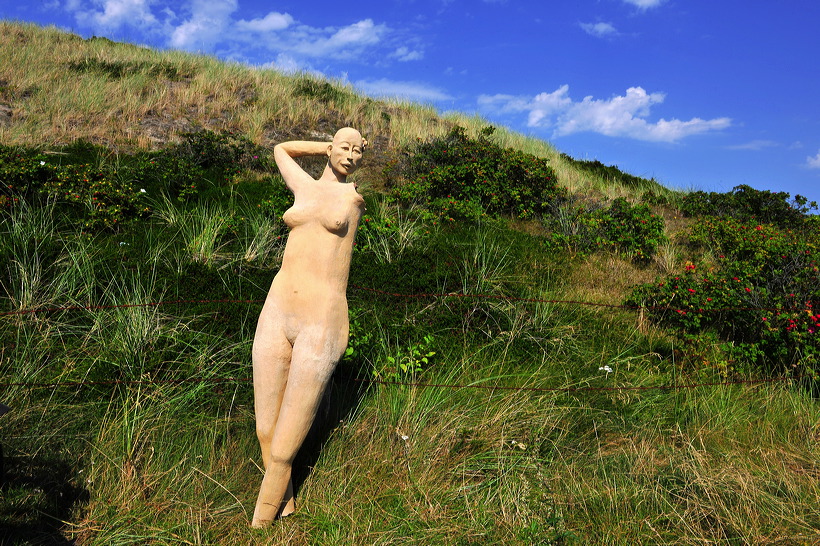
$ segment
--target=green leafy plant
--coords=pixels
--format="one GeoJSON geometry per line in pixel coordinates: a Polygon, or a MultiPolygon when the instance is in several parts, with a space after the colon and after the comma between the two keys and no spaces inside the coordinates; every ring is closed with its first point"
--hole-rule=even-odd
{"type": "Polygon", "coordinates": [[[434,348],[434,338],[432,334],[425,334],[421,341],[404,346],[390,341],[389,334],[378,321],[362,308],[350,308],[350,320],[348,346],[339,365],[353,376],[366,376],[381,381],[403,381],[411,378],[429,367],[436,352],[434,348]],[[366,322],[365,317],[371,317],[366,322]]]}
{"type": "Polygon", "coordinates": [[[420,373],[431,364],[432,358],[436,355],[436,351],[431,350],[434,339],[432,335],[425,335],[421,342],[412,344],[406,347],[396,347],[392,353],[383,355],[383,360],[378,360],[372,371],[372,375],[375,379],[387,381],[400,381],[409,379],[420,373]]]}
{"type": "Polygon", "coordinates": [[[460,219],[472,220],[509,216],[525,219],[547,213],[555,202],[563,197],[566,191],[557,184],[556,175],[546,160],[516,150],[502,148],[491,141],[492,127],[485,129],[478,138],[468,137],[464,128],[456,126],[447,135],[418,143],[406,152],[402,160],[390,163],[385,171],[394,196],[402,203],[420,205],[431,217],[451,222],[460,219]]]}
{"type": "Polygon", "coordinates": [[[547,222],[553,227],[552,242],[583,252],[611,249],[622,253],[639,262],[648,262],[659,246],[667,241],[665,233],[665,223],[661,217],[653,213],[650,207],[644,203],[632,205],[625,198],[617,198],[607,207],[583,204],[559,207],[556,215],[547,222]]]}
{"type": "Polygon", "coordinates": [[[267,150],[252,143],[246,137],[230,132],[217,133],[209,130],[201,130],[183,134],[180,142],[169,147],[155,152],[141,153],[135,159],[132,176],[135,181],[154,187],[182,201],[187,201],[202,194],[205,188],[218,188],[234,181],[245,170],[264,172],[270,171],[267,150]]]}
{"type": "Polygon", "coordinates": [[[197,195],[199,186],[205,178],[205,171],[189,159],[167,151],[163,151],[141,154],[137,157],[133,172],[134,179],[139,183],[147,185],[180,201],[186,201],[197,195]]]}
{"type": "Polygon", "coordinates": [[[293,194],[288,188],[279,174],[272,175],[267,183],[267,195],[258,203],[258,207],[267,217],[280,219],[286,210],[292,206],[294,202],[294,198],[293,194]]]}
{"type": "Polygon", "coordinates": [[[616,198],[607,209],[601,209],[590,215],[590,219],[597,228],[596,246],[600,247],[615,246],[637,261],[648,261],[658,245],[667,240],[664,233],[665,227],[663,220],[654,214],[646,204],[631,205],[623,198],[616,198]]]}
{"type": "Polygon", "coordinates": [[[708,249],[717,261],[700,264],[687,263],[683,274],[671,275],[654,284],[638,286],[626,302],[631,305],[649,306],[649,315],[658,323],[674,329],[690,346],[700,347],[695,353],[702,354],[704,346],[719,343],[725,356],[718,365],[727,370],[746,371],[756,369],[779,372],[794,370],[816,375],[819,371],[820,345],[820,244],[815,233],[780,228],[771,224],[748,224],[732,218],[703,218],[693,229],[693,241],[708,249]]]}
{"type": "Polygon", "coordinates": [[[686,216],[727,216],[746,221],[755,220],[760,223],[774,224],[783,227],[794,227],[803,224],[805,215],[818,208],[817,202],[809,202],[807,198],[797,195],[792,199],[788,192],[773,192],[765,190],[757,190],[747,185],[740,185],[725,193],[696,191],[686,194],[681,200],[680,209],[686,216]]]}
{"type": "Polygon", "coordinates": [[[0,176],[4,181],[0,201],[2,208],[10,208],[21,199],[29,200],[41,197],[53,199],[62,208],[81,220],[87,229],[116,229],[124,222],[146,216],[149,211],[144,200],[144,188],[138,188],[129,177],[119,176],[115,170],[104,166],[84,163],[74,164],[54,165],[50,156],[29,150],[16,149],[0,145],[0,176]]]}
{"type": "Polygon", "coordinates": [[[216,132],[208,130],[201,130],[182,134],[182,141],[170,149],[169,153],[177,155],[206,170],[211,169],[217,169],[227,176],[238,174],[242,169],[252,169],[262,171],[269,168],[267,161],[267,153],[265,149],[251,142],[247,137],[230,131],[216,132]]]}

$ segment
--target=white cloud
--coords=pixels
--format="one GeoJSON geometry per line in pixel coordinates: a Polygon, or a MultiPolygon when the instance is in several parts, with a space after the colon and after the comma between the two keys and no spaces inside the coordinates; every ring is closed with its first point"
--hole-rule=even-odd
{"type": "Polygon", "coordinates": [[[599,22],[597,23],[580,23],[580,27],[588,34],[595,37],[601,38],[615,36],[619,34],[618,32],[612,24],[605,22],[599,22]]]}
{"type": "Polygon", "coordinates": [[[415,50],[411,50],[405,46],[400,46],[394,53],[390,55],[391,58],[395,58],[400,61],[404,62],[417,60],[421,60],[423,57],[423,52],[415,50]]]}
{"type": "Polygon", "coordinates": [[[62,4],[65,10],[73,16],[79,26],[90,29],[98,34],[112,36],[129,27],[136,28],[173,48],[197,51],[215,52],[236,61],[262,57],[273,60],[276,66],[285,66],[297,71],[309,66],[312,59],[339,60],[379,58],[399,62],[423,59],[423,50],[398,44],[391,28],[384,24],[365,19],[343,26],[327,27],[316,27],[296,21],[289,13],[272,11],[261,17],[248,20],[235,18],[239,0],[185,0],[172,4],[162,0],[64,0],[62,4]]]}
{"type": "Polygon", "coordinates": [[[813,157],[811,156],[807,157],[807,166],[812,169],[820,169],[820,152],[819,150],[817,155],[813,157]]]}
{"type": "Polygon", "coordinates": [[[292,32],[283,35],[278,43],[273,45],[289,53],[306,57],[319,57],[337,59],[349,59],[361,56],[367,47],[379,43],[389,30],[385,24],[376,24],[370,19],[366,19],[339,29],[331,28],[321,29],[301,25],[292,32]]]}
{"type": "Polygon", "coordinates": [[[425,102],[430,102],[452,100],[452,96],[437,88],[421,82],[403,81],[399,81],[384,79],[376,80],[361,80],[354,83],[354,86],[366,94],[376,97],[395,98],[425,102]]]}
{"type": "Polygon", "coordinates": [[[523,97],[503,94],[497,94],[495,95],[482,95],[478,97],[478,104],[480,108],[502,114],[519,113],[531,110],[532,99],[523,97]]]}
{"type": "Polygon", "coordinates": [[[747,143],[729,146],[726,147],[726,149],[744,151],[742,150],[757,151],[768,148],[777,147],[781,145],[775,141],[767,140],[754,140],[747,143]]]}
{"type": "Polygon", "coordinates": [[[623,0],[627,3],[637,7],[644,10],[651,8],[658,7],[666,1],[664,0],[623,0]]]}
{"type": "Polygon", "coordinates": [[[293,17],[286,13],[271,12],[263,18],[259,18],[248,21],[244,20],[237,21],[235,25],[237,30],[241,32],[246,32],[263,33],[280,31],[285,29],[294,23],[293,17]]]}
{"type": "Polygon", "coordinates": [[[118,29],[124,26],[143,28],[154,26],[159,23],[151,11],[152,0],[102,0],[95,3],[97,8],[86,9],[81,1],[68,1],[65,6],[66,10],[73,14],[78,23],[89,27],[96,32],[103,33],[118,29]]]}
{"type": "Polygon", "coordinates": [[[661,119],[654,123],[647,120],[653,105],[662,103],[666,96],[662,93],[648,94],[642,87],[630,87],[624,95],[605,100],[588,96],[579,102],[573,101],[569,94],[569,85],[564,85],[552,93],[542,93],[531,98],[500,95],[479,97],[478,103],[483,109],[502,114],[517,113],[528,113],[528,127],[552,128],[554,138],[581,132],[593,132],[608,136],[632,138],[639,140],[662,142],[673,142],[689,136],[727,128],[731,125],[731,120],[725,117],[708,120],[696,118],[687,121],[661,119]]]}
{"type": "Polygon", "coordinates": [[[387,26],[382,24],[376,25],[371,19],[367,19],[337,30],[326,42],[325,47],[333,50],[374,44],[380,41],[381,37],[387,30],[387,26]]]}
{"type": "Polygon", "coordinates": [[[186,21],[174,29],[168,42],[172,47],[184,49],[210,50],[216,43],[222,39],[225,29],[231,24],[231,16],[238,7],[237,0],[194,0],[191,5],[191,17],[186,21]]]}

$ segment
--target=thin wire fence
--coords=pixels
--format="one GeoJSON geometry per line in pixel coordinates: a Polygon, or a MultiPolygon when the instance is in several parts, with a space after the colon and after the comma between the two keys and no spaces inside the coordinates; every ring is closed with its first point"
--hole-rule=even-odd
{"type": "MultiPolygon", "coordinates": [[[[797,310],[806,310],[805,306],[779,307],[730,307],[705,309],[689,307],[629,305],[575,300],[534,298],[530,297],[520,297],[490,294],[471,294],[454,292],[406,294],[387,291],[355,285],[351,285],[353,289],[386,297],[406,299],[436,299],[449,298],[488,299],[527,303],[541,303],[573,305],[631,310],[642,310],[680,312],[693,312],[766,311],[784,313],[797,310]]],[[[0,312],[0,316],[44,314],[63,311],[86,310],[91,311],[124,308],[149,307],[172,305],[214,304],[218,303],[237,304],[253,304],[264,303],[264,299],[197,299],[193,300],[167,300],[156,302],[83,306],[79,305],[48,307],[6,311],[0,312]]]]}
{"type": "MultiPolygon", "coordinates": [[[[633,391],[664,390],[686,390],[704,387],[742,385],[760,385],[806,379],[806,375],[786,376],[773,378],[732,380],[699,383],[641,386],[592,386],[546,387],[504,386],[477,383],[463,384],[450,384],[402,381],[391,381],[372,378],[348,377],[343,379],[359,383],[402,386],[421,388],[466,389],[497,391],[548,392],[633,391]]],[[[692,310],[663,306],[635,306],[573,300],[515,297],[489,294],[437,293],[403,294],[355,285],[350,285],[353,289],[368,293],[393,298],[418,299],[468,298],[501,300],[513,302],[559,304],[631,310],[645,310],[678,312],[692,310]]],[[[201,384],[249,384],[253,380],[249,377],[191,377],[175,379],[105,380],[40,382],[18,382],[0,383],[0,387],[16,387],[32,389],[78,388],[96,386],[135,386],[201,384]]],[[[232,304],[262,304],[264,299],[197,299],[193,300],[167,300],[155,302],[102,305],[76,305],[27,309],[0,312],[0,316],[21,316],[70,311],[90,311],[126,308],[153,307],[171,305],[232,304]]],[[[711,309],[707,311],[753,310],[785,312],[789,310],[757,307],[711,309]]]]}

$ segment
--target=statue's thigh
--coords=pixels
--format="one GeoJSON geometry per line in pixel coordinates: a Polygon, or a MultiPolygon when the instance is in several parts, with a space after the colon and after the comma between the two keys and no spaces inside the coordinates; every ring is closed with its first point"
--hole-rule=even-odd
{"type": "Polygon", "coordinates": [[[257,428],[264,436],[271,435],[276,424],[288,382],[288,378],[292,357],[292,347],[284,335],[275,331],[268,332],[258,332],[253,347],[253,369],[254,403],[257,422],[257,428]]]}
{"type": "Polygon", "coordinates": [[[347,341],[344,331],[337,326],[331,327],[319,325],[304,328],[294,343],[291,358],[291,368],[289,374],[289,382],[295,380],[304,385],[311,384],[326,385],[338,362],[344,353],[347,341]]]}

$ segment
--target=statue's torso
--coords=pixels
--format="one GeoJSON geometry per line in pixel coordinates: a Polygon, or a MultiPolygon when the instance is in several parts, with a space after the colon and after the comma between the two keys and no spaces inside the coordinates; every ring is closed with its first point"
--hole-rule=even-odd
{"type": "Polygon", "coordinates": [[[344,184],[315,181],[297,196],[294,205],[284,213],[283,219],[291,229],[283,257],[282,265],[273,282],[269,298],[273,298],[276,307],[295,323],[314,322],[347,323],[346,291],[353,245],[358,224],[364,209],[364,200],[352,184],[344,184]]]}

